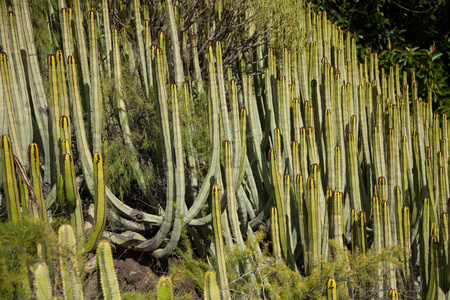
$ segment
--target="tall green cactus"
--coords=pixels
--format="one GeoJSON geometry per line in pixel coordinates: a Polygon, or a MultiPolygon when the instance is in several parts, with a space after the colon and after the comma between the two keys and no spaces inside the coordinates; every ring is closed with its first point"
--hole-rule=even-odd
{"type": "Polygon", "coordinates": [[[120,300],[121,298],[119,287],[117,279],[114,268],[110,244],[106,241],[100,241],[97,247],[96,255],[97,267],[99,274],[99,280],[103,294],[103,298],[107,299],[120,300]]]}
{"type": "Polygon", "coordinates": [[[90,93],[90,120],[91,126],[92,148],[92,152],[101,152],[102,134],[102,115],[103,99],[100,84],[99,64],[97,40],[97,26],[96,15],[94,11],[90,10],[87,15],[89,34],[90,56],[90,76],[91,80],[90,93]]]}
{"type": "Polygon", "coordinates": [[[47,223],[47,210],[42,188],[42,182],[40,170],[40,162],[39,149],[37,144],[34,143],[29,145],[28,152],[28,158],[30,169],[30,179],[34,193],[35,202],[36,202],[39,208],[39,218],[47,223]]]}
{"type": "Polygon", "coordinates": [[[278,214],[276,207],[271,207],[271,216],[270,221],[271,233],[271,237],[273,250],[273,254],[276,262],[280,262],[282,258],[282,254],[280,242],[280,236],[278,220],[279,217],[278,214]]]}
{"type": "Polygon", "coordinates": [[[101,153],[95,153],[93,158],[94,172],[95,193],[94,204],[94,220],[93,227],[89,235],[89,237],[86,243],[86,251],[89,252],[93,250],[96,247],[102,236],[102,234],[106,224],[107,210],[107,206],[105,194],[105,186],[103,170],[103,159],[101,153]]]}
{"type": "Polygon", "coordinates": [[[336,290],[337,290],[336,282],[333,278],[329,278],[327,282],[327,300],[336,300],[337,298],[337,294],[336,290]]]}
{"type": "Polygon", "coordinates": [[[81,265],[79,247],[77,247],[77,240],[80,241],[79,239],[76,239],[73,231],[71,225],[62,225],[59,229],[58,234],[59,238],[59,242],[58,244],[63,286],[66,299],[83,299],[83,291],[80,276],[81,265]]]}
{"type": "Polygon", "coordinates": [[[16,173],[14,167],[12,148],[11,141],[8,135],[1,135],[1,142],[2,170],[3,185],[5,193],[7,211],[8,213],[8,219],[13,222],[16,222],[22,219],[20,208],[20,202],[19,195],[16,178],[16,173]]]}
{"type": "Polygon", "coordinates": [[[48,266],[44,263],[38,263],[35,268],[34,271],[34,283],[36,298],[39,300],[44,300],[51,299],[52,297],[52,289],[50,280],[49,275],[48,266]]]}
{"type": "Polygon", "coordinates": [[[220,202],[220,195],[221,193],[218,185],[213,185],[211,193],[211,211],[213,224],[214,236],[214,241],[216,261],[216,269],[218,273],[218,283],[221,293],[221,299],[231,299],[230,294],[227,275],[223,241],[222,228],[220,202]]]}
{"type": "Polygon", "coordinates": [[[204,299],[207,300],[220,300],[219,288],[218,287],[216,279],[216,272],[212,270],[210,270],[205,273],[204,294],[204,299]]]}

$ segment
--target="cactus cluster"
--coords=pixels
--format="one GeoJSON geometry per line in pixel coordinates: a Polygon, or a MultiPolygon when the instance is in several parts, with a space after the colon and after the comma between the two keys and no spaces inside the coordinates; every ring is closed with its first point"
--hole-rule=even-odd
{"type": "MultiPolygon", "coordinates": [[[[150,20],[149,7],[135,0],[129,9],[123,1],[102,1],[102,10],[78,0],[70,1],[70,7],[60,0],[54,17],[59,19],[58,28],[48,27],[49,36],[59,40],[60,49],[48,56],[48,81],[41,76],[27,0],[12,1],[14,12],[7,13],[7,2],[0,0],[0,67],[0,124],[4,202],[10,222],[16,222],[22,218],[42,219],[51,224],[50,211],[56,206],[69,217],[71,225],[59,229],[62,279],[66,295],[81,292],[80,276],[84,254],[97,249],[97,263],[105,298],[119,297],[108,244],[99,240],[105,235],[113,244],[151,253],[155,258],[167,258],[174,252],[186,227],[200,255],[212,251],[216,273],[207,273],[205,283],[206,299],[231,299],[224,250],[236,247],[243,251],[261,225],[269,224],[274,261],[286,264],[303,275],[311,274],[324,261],[335,256],[328,241],[335,240],[340,247],[369,256],[377,256],[383,249],[397,245],[401,250],[399,267],[389,260],[378,263],[375,287],[378,297],[396,299],[398,289],[410,290],[428,299],[443,298],[450,290],[448,213],[450,148],[447,116],[433,113],[431,92],[427,99],[418,98],[418,79],[395,65],[386,70],[378,68],[377,53],[358,58],[355,38],[328,20],[325,12],[303,11],[301,33],[304,41],[294,49],[274,49],[263,39],[255,51],[244,52],[232,58],[235,68],[225,68],[223,45],[219,40],[199,48],[210,36],[201,35],[196,21],[184,19],[182,3],[174,7],[171,0],[158,1],[153,10],[156,20],[150,20]],[[124,67],[134,72],[145,99],[156,107],[160,138],[160,165],[165,174],[165,194],[156,198],[143,171],[145,164],[131,138],[126,90],[121,79],[124,67]],[[131,158],[131,167],[140,192],[151,207],[148,211],[138,210],[129,202],[120,201],[104,183],[102,141],[107,123],[106,116],[115,120],[131,158]],[[209,129],[210,155],[203,173],[198,172],[200,164],[193,141],[183,135],[194,131],[181,112],[193,113],[202,98],[207,98],[208,118],[203,125],[209,129]],[[90,194],[94,204],[93,220],[89,237],[85,232],[85,217],[79,180],[81,176],[86,194],[90,194]],[[135,33],[127,35],[126,28],[110,20],[109,4],[122,15],[132,14],[135,33]],[[101,85],[107,79],[114,82],[114,97],[108,97],[101,85]],[[166,21],[169,34],[154,32],[153,22],[166,21]],[[416,290],[414,268],[420,266],[420,292],[416,290]],[[108,218],[117,230],[116,236],[104,230],[108,218]]],[[[51,293],[47,267],[41,262],[36,268],[36,296],[45,298],[51,293]]],[[[227,0],[213,6],[208,28],[216,30],[224,19],[224,11],[233,9],[227,0]]],[[[244,260],[235,272],[256,286],[268,280],[254,275],[252,261],[244,260]]],[[[170,280],[162,278],[158,287],[162,299],[173,299],[170,280]]],[[[336,280],[330,279],[327,284],[327,298],[336,299],[336,280]]],[[[250,23],[246,28],[249,41],[256,30],[250,23]]],[[[260,256],[262,246],[253,242],[252,251],[260,256]]]]}

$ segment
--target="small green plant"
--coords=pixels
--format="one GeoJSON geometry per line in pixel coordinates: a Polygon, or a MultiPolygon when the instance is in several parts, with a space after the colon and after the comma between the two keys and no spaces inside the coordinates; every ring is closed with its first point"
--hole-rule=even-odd
{"type": "MultiPolygon", "coordinates": [[[[341,247],[335,240],[330,240],[331,254],[327,259],[321,258],[318,267],[314,268],[309,276],[304,277],[294,270],[290,268],[282,261],[276,263],[275,258],[270,255],[265,233],[266,228],[262,228],[255,233],[254,239],[246,243],[246,249],[242,251],[235,245],[230,252],[226,246],[227,271],[232,299],[248,299],[261,297],[261,292],[269,299],[318,299],[327,295],[327,282],[330,277],[335,278],[337,299],[368,299],[379,292],[376,288],[376,281],[387,283],[386,274],[382,273],[380,278],[376,276],[376,271],[381,262],[389,261],[398,267],[402,264],[399,260],[401,249],[397,247],[387,248],[378,253],[366,254],[361,254],[357,251],[352,253],[347,249],[341,247]],[[236,271],[239,267],[250,260],[252,265],[251,272],[240,276],[236,271]],[[256,242],[262,244],[262,253],[255,253],[251,245],[256,242]],[[257,281],[252,283],[249,279],[251,274],[256,274],[257,281]]],[[[193,280],[197,290],[203,294],[205,274],[210,267],[204,259],[195,258],[188,240],[184,238],[182,247],[178,249],[177,254],[180,259],[176,262],[171,270],[171,275],[175,285],[177,281],[193,280]]],[[[384,295],[388,295],[389,289],[381,291],[384,295]]],[[[407,291],[400,291],[401,294],[407,291]]]]}
{"type": "Polygon", "coordinates": [[[44,221],[35,221],[27,219],[23,219],[15,223],[9,222],[0,223],[0,295],[5,299],[28,299],[32,294],[32,273],[36,263],[43,261],[42,253],[38,253],[38,245],[42,245],[39,248],[44,249],[48,249],[47,253],[47,261],[52,261],[56,260],[56,256],[51,256],[57,251],[50,251],[56,246],[57,240],[57,236],[44,221]]]}

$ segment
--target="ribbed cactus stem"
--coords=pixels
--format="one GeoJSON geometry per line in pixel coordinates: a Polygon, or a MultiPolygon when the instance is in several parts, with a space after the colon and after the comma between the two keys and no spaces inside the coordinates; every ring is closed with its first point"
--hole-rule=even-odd
{"type": "Polygon", "coordinates": [[[388,296],[389,300],[398,300],[399,298],[398,292],[394,289],[390,289],[388,296]]]}
{"type": "Polygon", "coordinates": [[[40,170],[40,162],[39,149],[37,144],[34,143],[29,145],[28,152],[28,159],[30,167],[30,179],[34,192],[35,200],[39,207],[39,218],[45,222],[47,221],[47,212],[46,207],[45,200],[42,189],[42,182],[40,170]]]}
{"type": "Polygon", "coordinates": [[[70,109],[68,92],[65,67],[64,65],[65,61],[63,52],[59,49],[55,54],[56,60],[57,82],[60,101],[59,102],[59,110],[61,115],[69,119],[70,124],[70,109]]]}
{"type": "MultiPolygon", "coordinates": [[[[284,204],[284,194],[282,190],[280,175],[277,170],[276,162],[277,160],[277,155],[275,151],[271,149],[269,152],[269,159],[271,176],[274,195],[275,202],[276,206],[279,216],[285,216],[284,204]]],[[[289,250],[288,246],[287,231],[286,233],[287,228],[286,221],[285,217],[279,217],[278,219],[279,225],[281,248],[283,252],[283,256],[287,261],[289,250]]]]}
{"type": "Polygon", "coordinates": [[[66,56],[73,55],[74,55],[73,51],[73,47],[71,37],[71,24],[69,18],[70,18],[69,13],[72,9],[73,8],[62,8],[61,7],[59,16],[60,18],[62,39],[63,49],[66,56]]]}
{"type": "MultiPolygon", "coordinates": [[[[240,143],[240,148],[239,155],[235,155],[233,158],[237,156],[239,156],[239,165],[238,172],[237,181],[234,182],[234,189],[238,189],[241,184],[245,174],[246,165],[247,147],[247,136],[246,132],[247,124],[247,112],[246,108],[242,108],[240,111],[240,139],[239,137],[240,143]]],[[[238,148],[238,145],[236,143],[235,148],[238,148]]],[[[234,140],[237,141],[237,139],[234,140]]]]}
{"type": "Polygon", "coordinates": [[[364,211],[362,211],[359,213],[358,224],[358,232],[359,234],[358,239],[359,241],[358,242],[361,254],[365,254],[367,250],[366,230],[366,215],[364,211]]]}
{"type": "MultiPolygon", "coordinates": [[[[181,86],[184,80],[183,63],[181,59],[181,54],[179,38],[178,39],[179,34],[176,22],[175,21],[174,11],[173,9],[172,0],[165,0],[166,7],[166,11],[168,15],[170,35],[172,44],[173,52],[173,57],[175,76],[175,83],[179,86],[181,86]]],[[[219,72],[223,72],[223,70],[219,70],[219,72]]]]}
{"type": "Polygon", "coordinates": [[[221,292],[221,299],[231,299],[228,284],[228,280],[227,275],[223,239],[222,233],[221,210],[220,205],[221,193],[218,185],[213,185],[211,193],[211,211],[213,224],[214,236],[214,242],[216,258],[216,267],[218,274],[219,280],[218,284],[221,292]]]}
{"type": "Polygon", "coordinates": [[[439,240],[437,236],[431,235],[429,243],[429,250],[430,254],[429,259],[430,270],[429,279],[427,283],[427,289],[425,290],[423,295],[427,296],[423,298],[427,300],[439,299],[439,288],[440,290],[439,283],[439,268],[440,270],[439,261],[439,240]]]}
{"type": "Polygon", "coordinates": [[[222,141],[222,165],[223,173],[222,177],[225,183],[225,194],[227,201],[227,209],[229,221],[232,233],[235,240],[238,246],[241,250],[245,250],[245,246],[242,234],[241,233],[239,223],[241,222],[245,222],[245,220],[239,219],[238,212],[238,204],[235,195],[236,193],[233,186],[233,177],[231,165],[231,146],[230,141],[224,140],[226,141],[222,141]]]}
{"type": "Polygon", "coordinates": [[[335,239],[342,248],[344,246],[343,241],[343,232],[342,221],[343,217],[341,214],[343,203],[343,193],[342,193],[338,191],[334,191],[333,190],[331,199],[332,203],[332,215],[331,213],[332,218],[331,222],[332,226],[332,231],[331,229],[333,239],[335,239]]]}
{"type": "Polygon", "coordinates": [[[279,217],[278,214],[276,207],[271,207],[270,222],[271,234],[273,253],[276,262],[280,262],[282,258],[282,255],[280,241],[280,236],[278,220],[279,217]]]}
{"type": "Polygon", "coordinates": [[[218,287],[216,277],[216,272],[212,270],[210,270],[205,273],[204,296],[205,295],[204,299],[207,300],[220,300],[219,288],[218,287]]]}
{"type": "Polygon", "coordinates": [[[359,171],[357,159],[357,141],[355,138],[354,134],[350,132],[347,136],[348,145],[347,154],[348,169],[347,171],[349,175],[350,191],[350,195],[351,207],[355,209],[358,212],[362,210],[361,201],[361,196],[359,175],[359,171]]]}
{"type": "Polygon", "coordinates": [[[102,119],[103,99],[100,84],[100,78],[98,53],[97,38],[97,26],[96,15],[94,11],[90,10],[87,15],[89,34],[90,56],[90,75],[91,79],[90,94],[90,102],[89,102],[92,141],[92,152],[101,152],[102,148],[102,119]]]}
{"type": "MultiPolygon", "coordinates": [[[[141,70],[142,70],[144,87],[146,96],[149,97],[149,90],[148,77],[144,75],[147,74],[147,66],[145,63],[145,50],[143,38],[143,26],[141,18],[140,1],[136,0],[133,0],[133,6],[135,25],[136,31],[137,45],[141,70]]],[[[149,46],[151,45],[147,45],[147,47],[149,46]]]]}
{"type": "Polygon", "coordinates": [[[102,236],[104,228],[106,224],[107,208],[105,193],[105,186],[103,168],[103,156],[99,153],[95,153],[93,158],[94,174],[94,187],[95,191],[94,204],[94,218],[93,227],[89,235],[86,245],[86,251],[90,252],[96,247],[102,236]]]}
{"type": "Polygon", "coordinates": [[[8,135],[1,135],[1,144],[2,170],[3,188],[5,192],[6,203],[8,218],[10,221],[15,222],[21,220],[20,204],[19,193],[17,185],[16,174],[14,166],[13,156],[12,149],[11,141],[8,135]]]}
{"type": "Polygon", "coordinates": [[[306,186],[306,206],[307,210],[308,230],[308,244],[307,251],[312,254],[308,264],[307,274],[312,272],[313,269],[318,265],[319,261],[320,250],[319,225],[320,219],[319,221],[318,200],[318,189],[314,179],[310,177],[307,181],[306,186]]]}
{"type": "MultiPolygon", "coordinates": [[[[27,66],[30,89],[31,94],[30,98],[32,102],[32,106],[34,111],[34,115],[40,137],[40,140],[44,142],[41,146],[44,156],[44,161],[47,162],[51,161],[50,157],[49,144],[44,141],[49,141],[48,128],[49,121],[47,110],[48,106],[44,87],[39,64],[37,52],[34,40],[32,21],[30,14],[31,9],[27,0],[19,0],[17,1],[13,1],[13,5],[17,8],[21,8],[15,10],[20,16],[18,14],[17,20],[21,20],[18,24],[18,31],[23,33],[25,43],[20,42],[24,48],[20,52],[27,57],[27,66]]],[[[50,172],[50,168],[46,163],[44,166],[44,187],[50,186],[51,181],[50,172]]],[[[22,34],[19,34],[19,39],[21,39],[22,34]]],[[[21,161],[24,159],[18,156],[21,161]]],[[[19,154],[16,150],[15,153],[19,154]]]]}
{"type": "Polygon", "coordinates": [[[19,176],[18,190],[19,189],[23,218],[31,218],[36,217],[37,220],[39,213],[37,207],[34,213],[33,209],[30,203],[29,190],[28,186],[25,182],[27,181],[23,177],[21,173],[19,176]]]}
{"type": "MultiPolygon", "coordinates": [[[[379,198],[375,195],[372,199],[373,228],[374,236],[374,243],[372,248],[373,250],[373,255],[378,255],[381,251],[383,247],[383,233],[381,219],[381,210],[379,198]]],[[[383,298],[383,291],[382,268],[381,263],[377,263],[377,267],[375,271],[375,277],[376,275],[375,281],[376,289],[378,297],[383,298]]]]}
{"type": "Polygon", "coordinates": [[[102,9],[103,25],[104,31],[103,29],[105,39],[106,59],[106,76],[109,77],[111,76],[111,63],[112,47],[111,26],[109,16],[108,0],[103,0],[101,1],[102,9]]]}
{"type": "Polygon", "coordinates": [[[336,300],[337,298],[337,287],[336,282],[333,278],[329,278],[327,282],[327,300],[336,300]]]}
{"type": "Polygon", "coordinates": [[[299,228],[300,232],[299,231],[301,245],[302,249],[303,258],[305,266],[308,265],[307,245],[308,245],[308,227],[306,212],[306,208],[304,200],[304,190],[305,184],[303,180],[303,176],[299,174],[296,176],[295,187],[296,202],[297,208],[299,228]]]}
{"type": "Polygon", "coordinates": [[[211,162],[207,173],[203,180],[203,184],[198,193],[196,200],[187,213],[185,220],[188,223],[200,212],[207,200],[211,187],[211,182],[215,180],[216,173],[220,164],[220,136],[219,121],[217,88],[217,84],[214,76],[215,72],[212,50],[212,47],[208,47],[209,57],[209,62],[208,66],[210,83],[210,99],[211,103],[210,118],[210,131],[212,132],[211,149],[211,162]]]}
{"type": "Polygon", "coordinates": [[[159,279],[158,283],[157,292],[158,290],[157,300],[173,300],[173,288],[171,279],[167,276],[163,276],[159,279]]]}
{"type": "MultiPolygon", "coordinates": [[[[184,155],[183,151],[182,138],[179,109],[177,87],[174,83],[171,87],[172,111],[173,133],[174,142],[173,142],[175,165],[174,173],[175,175],[175,195],[176,199],[175,204],[176,207],[175,216],[171,238],[169,242],[163,251],[164,255],[169,255],[174,251],[182,233],[183,219],[186,209],[185,197],[186,193],[185,184],[186,186],[185,176],[184,155]]],[[[157,257],[162,254],[155,251],[154,254],[157,257]]]]}
{"type": "MultiPolygon", "coordinates": [[[[86,49],[89,49],[86,45],[85,30],[83,26],[83,12],[81,11],[81,7],[80,0],[74,0],[72,6],[73,4],[74,16],[74,22],[76,34],[76,39],[78,56],[81,66],[81,78],[83,90],[83,98],[88,104],[89,94],[89,88],[91,85],[91,76],[89,70],[88,55],[86,49]]],[[[85,109],[89,106],[86,104],[85,109]]]]}
{"type": "Polygon", "coordinates": [[[326,187],[333,189],[336,189],[335,182],[335,168],[334,157],[335,159],[334,152],[335,143],[334,140],[334,124],[332,124],[332,115],[331,110],[325,110],[324,124],[325,122],[325,132],[326,160],[326,174],[327,176],[326,187]]]}
{"type": "Polygon", "coordinates": [[[353,209],[350,211],[351,233],[351,247],[352,253],[357,253],[357,251],[360,251],[358,242],[359,242],[359,234],[357,210],[353,209]]]}
{"type": "MultiPolygon", "coordinates": [[[[21,152],[16,155],[20,158],[25,158],[26,147],[32,140],[33,133],[31,115],[31,108],[28,97],[28,90],[26,84],[26,80],[24,72],[23,58],[21,52],[24,46],[24,39],[23,34],[20,34],[22,29],[21,23],[16,23],[16,16],[14,12],[11,11],[7,13],[10,26],[12,47],[10,50],[7,44],[2,50],[9,54],[12,59],[12,66],[9,70],[11,75],[9,78],[10,84],[10,92],[13,97],[14,101],[13,101],[17,126],[17,131],[19,140],[14,140],[14,142],[20,145],[21,152]]],[[[16,4],[14,8],[18,8],[16,4]]],[[[6,42],[4,38],[2,42],[6,42]]]]}
{"type": "Polygon", "coordinates": [[[404,206],[402,210],[402,218],[403,222],[402,224],[403,228],[404,252],[404,256],[405,276],[407,281],[410,285],[412,284],[411,269],[412,271],[411,256],[411,236],[410,215],[409,208],[408,206],[404,206]]]}
{"type": "Polygon", "coordinates": [[[14,143],[12,146],[14,150],[15,155],[19,158],[20,161],[23,161],[21,155],[21,141],[19,137],[18,122],[20,121],[17,110],[20,108],[15,107],[15,103],[16,103],[13,99],[13,95],[11,89],[10,77],[9,72],[10,67],[9,67],[7,54],[1,51],[0,56],[0,64],[2,83],[4,92],[3,95],[6,101],[5,108],[6,106],[7,127],[7,131],[11,137],[14,143]]]}
{"type": "Polygon", "coordinates": [[[78,251],[83,252],[85,235],[84,237],[84,224],[83,220],[81,199],[79,193],[75,173],[74,160],[73,155],[69,154],[64,154],[62,160],[63,161],[64,175],[65,197],[67,205],[65,205],[67,212],[70,216],[72,225],[75,229],[78,251]]]}
{"type": "Polygon", "coordinates": [[[50,280],[49,275],[48,266],[44,263],[38,263],[35,268],[34,271],[34,286],[37,300],[45,300],[52,299],[52,289],[50,280]]]}
{"type": "Polygon", "coordinates": [[[74,233],[70,225],[62,225],[59,229],[58,233],[59,239],[58,245],[59,249],[60,266],[65,297],[67,299],[83,299],[83,291],[79,271],[82,263],[80,260],[80,254],[77,249],[77,244],[74,233]]]}
{"type": "Polygon", "coordinates": [[[61,115],[59,102],[58,79],[56,55],[50,54],[47,59],[48,63],[49,73],[50,93],[49,106],[51,126],[51,139],[53,146],[51,155],[52,161],[51,165],[52,171],[52,180],[56,179],[57,174],[61,173],[60,166],[60,150],[59,146],[60,140],[60,131],[58,126],[59,122],[59,119],[61,115]]]}
{"type": "Polygon", "coordinates": [[[105,241],[100,241],[97,247],[96,256],[96,262],[100,280],[100,284],[104,299],[120,300],[121,298],[118,282],[115,272],[111,250],[109,242],[105,241]]]}
{"type": "MultiPolygon", "coordinates": [[[[221,115],[221,127],[223,131],[223,139],[228,140],[234,142],[231,132],[230,120],[228,112],[228,105],[226,97],[224,76],[223,71],[222,51],[221,42],[217,41],[215,45],[216,55],[216,62],[217,66],[216,71],[218,92],[219,98],[219,104],[221,115]]],[[[172,0],[165,0],[170,1],[172,0]]]]}
{"type": "MultiPolygon", "coordinates": [[[[389,202],[384,200],[381,204],[382,221],[383,225],[384,237],[384,248],[388,247],[392,244],[392,240],[390,224],[391,224],[390,219],[390,215],[389,202]]],[[[395,289],[396,289],[396,279],[395,270],[393,264],[390,262],[386,262],[387,276],[390,288],[395,289]]]]}

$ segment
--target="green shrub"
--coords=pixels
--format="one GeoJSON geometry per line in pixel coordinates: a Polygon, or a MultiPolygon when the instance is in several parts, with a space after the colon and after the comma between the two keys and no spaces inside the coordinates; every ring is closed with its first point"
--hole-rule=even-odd
{"type": "Polygon", "coordinates": [[[34,269],[35,264],[44,260],[48,262],[54,261],[56,255],[54,251],[51,251],[52,247],[56,245],[57,241],[56,235],[52,231],[44,222],[28,220],[24,219],[16,223],[8,222],[0,223],[0,293],[3,299],[28,299],[32,294],[33,279],[31,274],[34,269]]]}

